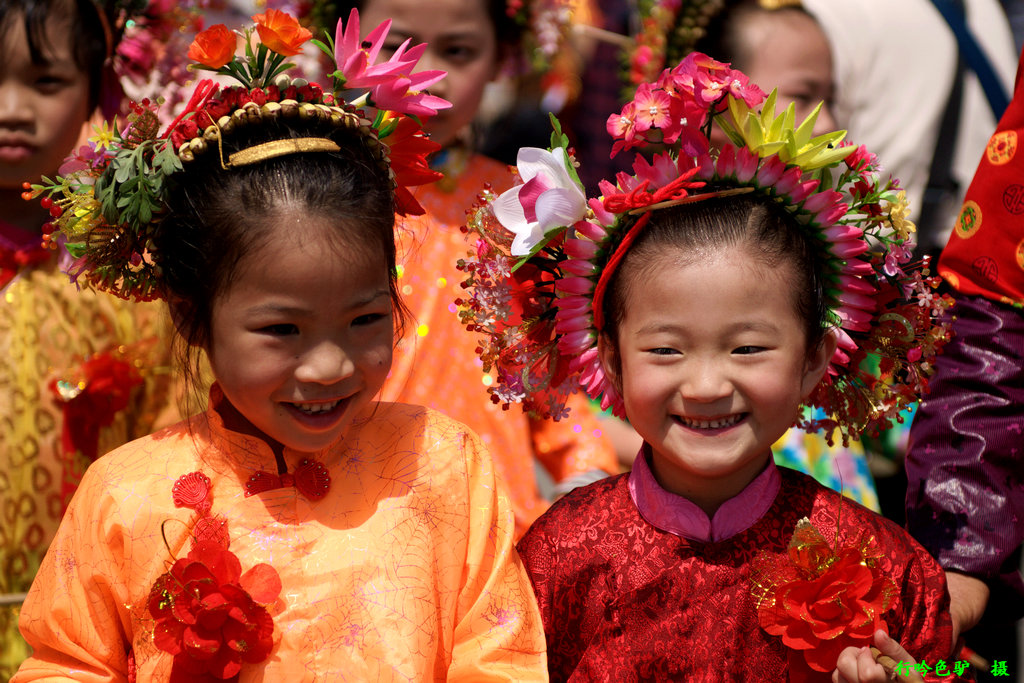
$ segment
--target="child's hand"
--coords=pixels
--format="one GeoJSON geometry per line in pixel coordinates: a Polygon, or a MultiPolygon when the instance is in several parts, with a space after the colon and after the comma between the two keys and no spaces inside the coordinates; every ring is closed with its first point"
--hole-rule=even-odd
{"type": "Polygon", "coordinates": [[[837,667],[832,676],[833,683],[886,683],[891,680],[912,681],[924,681],[913,667],[918,663],[900,644],[891,638],[883,630],[877,630],[874,635],[875,646],[880,653],[879,658],[890,657],[892,666],[888,669],[876,660],[876,656],[869,647],[848,647],[841,652],[837,662],[837,667]],[[893,675],[891,667],[903,662],[907,665],[893,675]]]}

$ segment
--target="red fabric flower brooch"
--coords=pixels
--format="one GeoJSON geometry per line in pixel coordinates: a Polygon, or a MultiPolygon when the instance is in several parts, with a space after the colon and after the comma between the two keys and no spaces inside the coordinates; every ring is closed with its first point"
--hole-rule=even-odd
{"type": "Polygon", "coordinates": [[[835,667],[840,652],[847,647],[869,645],[876,629],[888,630],[882,616],[890,607],[897,591],[895,583],[875,566],[877,558],[872,552],[872,538],[865,539],[856,546],[833,548],[806,518],[798,522],[788,549],[790,562],[780,564],[774,555],[763,553],[756,558],[752,567],[751,579],[761,627],[770,634],[780,636],[789,650],[790,681],[832,680],[828,676],[835,667]]]}
{"type": "Polygon", "coordinates": [[[157,648],[174,656],[170,681],[195,681],[202,677],[212,680],[229,680],[239,673],[243,664],[263,662],[273,647],[273,620],[266,606],[275,602],[283,586],[277,571],[268,564],[258,564],[243,573],[239,558],[228,549],[229,541],[224,518],[210,515],[210,479],[200,472],[193,472],[179,477],[172,490],[175,506],[194,509],[199,516],[193,529],[192,548],[186,557],[176,560],[167,572],[157,579],[150,592],[147,609],[155,620],[154,643],[157,648]]]}

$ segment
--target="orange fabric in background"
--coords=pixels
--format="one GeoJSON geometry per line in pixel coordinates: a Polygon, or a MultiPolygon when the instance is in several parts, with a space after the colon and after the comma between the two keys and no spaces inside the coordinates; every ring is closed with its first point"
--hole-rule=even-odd
{"type": "Polygon", "coordinates": [[[529,582],[512,542],[513,522],[507,498],[495,484],[490,458],[476,437],[444,416],[417,406],[372,403],[339,440],[317,454],[284,451],[289,473],[307,456],[325,465],[332,479],[328,496],[312,503],[290,486],[246,497],[245,481],[257,470],[277,471],[274,454],[262,440],[226,430],[215,408],[222,399],[215,385],[208,412],[127,445],[101,458],[88,470],[43,564],[21,613],[20,627],[35,651],[11,683],[59,677],[87,682],[125,680],[129,672],[128,653],[132,649],[139,681],[168,681],[172,658],[153,644],[154,620],[147,607],[154,581],[188,551],[197,512],[175,506],[171,490],[179,477],[198,470],[211,479],[212,514],[226,519],[230,550],[240,559],[242,572],[266,562],[279,574],[283,588],[268,610],[274,622],[273,647],[266,661],[242,666],[239,681],[432,680],[517,681],[547,680],[543,632],[529,582]]]}
{"type": "Polygon", "coordinates": [[[460,232],[468,210],[488,181],[497,193],[513,185],[513,177],[506,165],[479,155],[472,157],[452,188],[450,179],[416,189],[414,194],[426,210],[426,216],[398,219],[400,277],[398,286],[413,316],[394,356],[392,370],[381,394],[385,400],[419,404],[440,410],[476,430],[492,454],[498,474],[508,484],[515,514],[517,539],[551,504],[540,495],[533,463],[534,456],[557,482],[587,471],[619,472],[612,446],[583,396],[575,395],[569,403],[571,416],[558,422],[530,420],[517,405],[506,411],[489,400],[481,363],[475,351],[479,339],[459,322],[454,301],[466,293],[459,285],[466,277],[456,269],[456,261],[467,254],[476,240],[460,232]]]}

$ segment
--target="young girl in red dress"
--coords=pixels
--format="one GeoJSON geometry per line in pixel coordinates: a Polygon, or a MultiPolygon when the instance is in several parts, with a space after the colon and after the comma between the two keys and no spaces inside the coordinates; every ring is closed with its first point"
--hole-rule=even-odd
{"type": "Polygon", "coordinates": [[[486,202],[469,224],[483,237],[469,272],[466,320],[492,335],[482,357],[498,364],[503,381],[494,394],[541,414],[557,408],[557,398],[579,386],[628,419],[645,441],[631,473],[589,485],[566,496],[535,523],[519,544],[542,609],[552,680],[875,681],[950,659],[951,637],[944,577],[936,562],[899,527],[800,473],[774,465],[769,447],[801,415],[801,405],[817,406],[835,418],[801,425],[840,438],[884,424],[924,388],[928,364],[947,334],[935,319],[946,303],[908,257],[902,195],[865,149],[838,145],[843,132],[811,137],[815,114],[797,127],[792,107],[775,117],[776,93],[765,94],[740,73],[697,52],[637,91],[635,99],[607,120],[617,151],[656,145],[651,157],[637,155],[633,173],[601,184],[602,197],[587,200],[580,187],[570,150],[556,128],[551,150],[521,149],[518,167],[522,184],[486,202]],[[730,141],[712,153],[707,136],[712,127],[722,128],[730,141]],[[877,662],[871,645],[890,658],[877,662]]]}

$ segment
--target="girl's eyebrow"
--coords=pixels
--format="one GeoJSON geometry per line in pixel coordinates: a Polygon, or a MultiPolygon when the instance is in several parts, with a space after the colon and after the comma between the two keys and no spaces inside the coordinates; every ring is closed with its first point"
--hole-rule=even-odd
{"type": "MultiPolygon", "coordinates": [[[[441,40],[468,40],[476,38],[478,32],[471,30],[461,30],[455,29],[444,33],[434,40],[435,43],[441,40]]],[[[422,42],[427,42],[417,37],[415,33],[408,32],[401,29],[392,28],[389,37],[397,39],[399,42],[407,39],[411,39],[413,45],[422,42]]]]}
{"type": "MultiPolygon", "coordinates": [[[[726,328],[726,333],[737,333],[747,331],[774,332],[778,330],[778,327],[770,321],[742,321],[732,324],[726,328]]],[[[637,330],[636,334],[649,334],[669,332],[685,332],[686,328],[682,325],[673,322],[665,321],[654,321],[643,326],[637,330]]]]}
{"type": "MultiPolygon", "coordinates": [[[[272,314],[296,316],[303,316],[313,314],[313,309],[270,302],[269,303],[259,304],[248,309],[249,314],[272,314]]],[[[383,298],[390,300],[391,294],[389,290],[379,290],[374,293],[371,293],[364,297],[351,302],[348,308],[352,310],[358,309],[372,304],[383,298]]]]}

